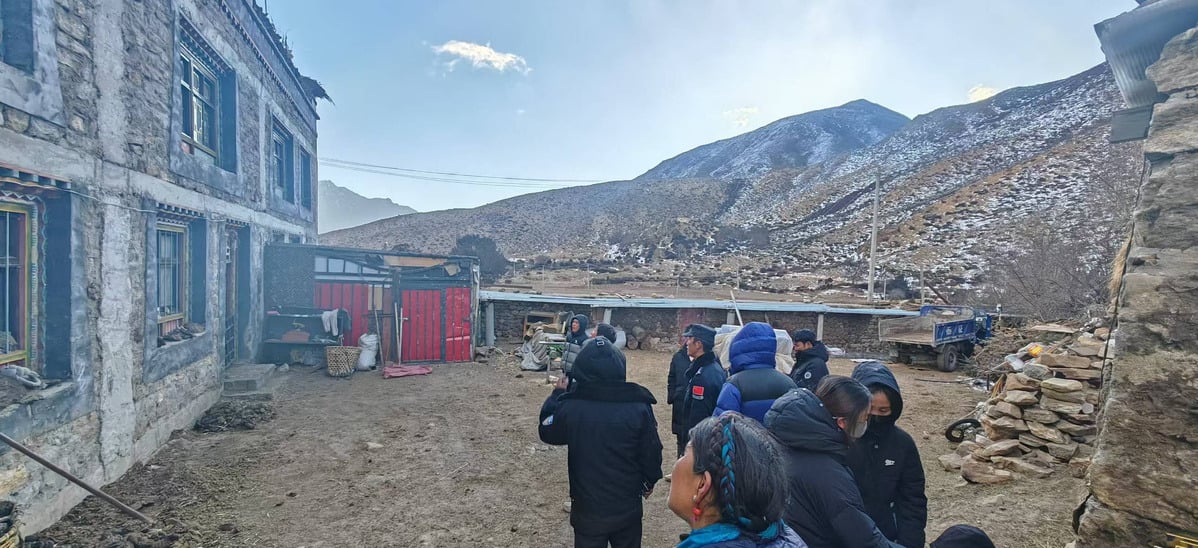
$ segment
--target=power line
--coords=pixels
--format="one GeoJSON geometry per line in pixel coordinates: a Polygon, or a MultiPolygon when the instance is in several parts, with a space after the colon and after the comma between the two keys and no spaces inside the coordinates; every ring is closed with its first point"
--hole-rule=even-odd
{"type": "Polygon", "coordinates": [[[483,175],[422,170],[357,162],[325,157],[321,157],[320,162],[328,164],[340,164],[344,166],[351,166],[382,169],[401,172],[457,177],[500,180],[507,181],[541,182],[560,183],[598,183],[607,181],[592,179],[544,178],[537,178],[483,175]]]}
{"type": "Polygon", "coordinates": [[[322,161],[321,163],[327,167],[359,172],[379,174],[414,180],[438,182],[475,186],[545,190],[561,188],[566,185],[560,184],[533,183],[486,181],[472,181],[440,177],[432,177],[361,167],[339,165],[322,161]]]}

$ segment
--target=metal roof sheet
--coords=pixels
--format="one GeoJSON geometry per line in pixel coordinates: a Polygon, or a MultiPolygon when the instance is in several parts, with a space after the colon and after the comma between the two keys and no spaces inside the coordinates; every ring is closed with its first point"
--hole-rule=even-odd
{"type": "MultiPolygon", "coordinates": [[[[517,302],[578,305],[599,308],[688,308],[726,310],[734,310],[732,301],[695,299],[591,297],[500,292],[501,291],[479,291],[479,300],[486,301],[517,302]]],[[[916,316],[919,312],[897,309],[859,308],[839,307],[813,303],[797,303],[762,301],[736,301],[736,308],[742,311],[796,312],[893,316],[916,316]]]]}

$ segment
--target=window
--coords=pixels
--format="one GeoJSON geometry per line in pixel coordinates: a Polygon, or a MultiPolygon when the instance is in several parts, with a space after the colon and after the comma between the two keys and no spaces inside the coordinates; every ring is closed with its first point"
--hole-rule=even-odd
{"type": "Polygon", "coordinates": [[[30,252],[32,235],[29,226],[30,208],[16,204],[2,203],[0,207],[0,236],[3,254],[0,258],[0,298],[3,302],[3,317],[0,321],[0,364],[17,362],[28,359],[30,325],[30,299],[32,288],[30,277],[31,260],[33,256],[30,252]]]}
{"type": "Polygon", "coordinates": [[[186,21],[180,21],[179,72],[180,103],[178,112],[181,137],[180,149],[186,154],[229,171],[235,170],[234,158],[236,149],[234,88],[232,72],[199,35],[197,31],[186,21]]]}
{"type": "Polygon", "coordinates": [[[27,73],[33,72],[35,56],[33,34],[33,16],[31,0],[0,0],[0,61],[27,73]]]}
{"type": "Polygon", "coordinates": [[[311,209],[312,205],[312,190],[313,186],[312,173],[312,163],[310,154],[306,151],[301,149],[300,160],[300,166],[301,170],[300,181],[301,204],[304,208],[311,209]]]}
{"type": "Polygon", "coordinates": [[[291,134],[276,120],[272,120],[271,176],[275,186],[281,190],[285,200],[294,204],[296,198],[295,193],[294,175],[292,159],[293,141],[291,134]]]}
{"type": "Polygon", "coordinates": [[[158,285],[157,289],[158,319],[160,326],[169,331],[181,326],[186,317],[187,287],[187,227],[170,224],[159,224],[157,232],[157,261],[158,285]]]}

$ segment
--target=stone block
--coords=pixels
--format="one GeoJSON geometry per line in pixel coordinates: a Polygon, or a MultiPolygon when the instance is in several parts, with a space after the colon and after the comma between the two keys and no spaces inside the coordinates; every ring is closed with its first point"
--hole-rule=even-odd
{"type": "Polygon", "coordinates": [[[1001,470],[988,463],[978,461],[971,458],[963,461],[961,469],[962,477],[971,483],[988,484],[998,484],[1007,482],[1014,479],[1014,474],[1006,470],[1001,470]]]}
{"type": "Polygon", "coordinates": [[[1161,93],[1170,94],[1189,88],[1198,86],[1198,64],[1193,61],[1194,57],[1198,55],[1198,30],[1191,29],[1172,38],[1166,43],[1158,60],[1147,68],[1146,75],[1156,84],[1157,88],[1161,93]]]}
{"type": "Polygon", "coordinates": [[[1085,402],[1085,394],[1081,392],[1076,392],[1062,393],[1046,389],[1042,391],[1042,397],[1049,397],[1056,400],[1061,401],[1080,404],[1085,402]]]}
{"type": "Polygon", "coordinates": [[[1024,373],[1008,373],[1006,377],[1005,389],[1009,391],[1014,390],[1036,392],[1039,388],[1040,381],[1029,376],[1024,373]]]}
{"type": "Polygon", "coordinates": [[[1048,390],[1059,393],[1068,393],[1081,391],[1085,388],[1082,383],[1075,380],[1061,379],[1054,378],[1045,380],[1041,384],[1042,390],[1048,390]]]}
{"type": "Polygon", "coordinates": [[[962,457],[970,455],[975,451],[982,447],[975,442],[967,440],[959,444],[955,451],[956,454],[962,457]]]}
{"type": "Polygon", "coordinates": [[[1063,377],[1067,379],[1089,381],[1101,381],[1102,377],[1102,371],[1093,369],[1053,368],[1051,371],[1055,374],[1063,377]]]}
{"type": "Polygon", "coordinates": [[[1038,406],[1034,406],[1022,409],[1022,418],[1026,421],[1032,421],[1047,424],[1051,424],[1056,423],[1059,419],[1058,415],[1051,411],[1038,406]]]}
{"type": "Polygon", "coordinates": [[[1069,402],[1055,399],[1049,394],[1044,394],[1040,401],[1040,405],[1045,409],[1061,414],[1079,414],[1082,410],[1082,403],[1069,402]]]}
{"type": "Polygon", "coordinates": [[[1078,444],[1070,441],[1065,443],[1048,443],[1046,446],[1047,451],[1055,458],[1060,459],[1063,461],[1069,461],[1077,452],[1078,444]]]}
{"type": "Polygon", "coordinates": [[[954,453],[940,456],[938,459],[941,465],[947,471],[953,471],[960,470],[963,464],[964,459],[965,458],[958,454],[954,453]]]}
{"type": "Polygon", "coordinates": [[[1097,433],[1097,427],[1094,425],[1077,425],[1067,421],[1060,421],[1054,426],[1062,432],[1071,436],[1089,436],[1097,433]]]}
{"type": "Polygon", "coordinates": [[[991,410],[995,410],[998,412],[998,416],[991,415],[992,417],[997,418],[1005,415],[1014,418],[1019,419],[1023,418],[1022,412],[1021,408],[1009,402],[1003,401],[992,407],[991,410]]]}
{"type": "Polygon", "coordinates": [[[980,456],[987,458],[998,456],[1008,456],[1021,454],[1020,445],[1020,441],[1012,439],[1013,440],[1005,440],[997,442],[981,450],[980,456]]]}
{"type": "Polygon", "coordinates": [[[1035,405],[1038,401],[1035,395],[1024,391],[1011,391],[1006,394],[1004,401],[1021,407],[1025,407],[1035,405]]]}
{"type": "Polygon", "coordinates": [[[1047,447],[1048,441],[1037,437],[1029,433],[1021,433],[1018,437],[1019,441],[1028,447],[1037,448],[1043,448],[1047,447]]]}
{"type": "Polygon", "coordinates": [[[991,440],[998,441],[1016,438],[1020,432],[1024,432],[1028,431],[1028,426],[1024,421],[1008,417],[1003,417],[998,419],[994,419],[987,416],[983,416],[980,421],[987,438],[991,440]]]}
{"type": "Polygon", "coordinates": [[[1031,434],[1050,443],[1056,443],[1060,444],[1069,442],[1069,438],[1061,431],[1054,427],[1035,422],[1028,423],[1031,434]]]}
{"type": "Polygon", "coordinates": [[[1073,356],[1061,354],[1043,354],[1037,358],[1038,362],[1043,365],[1052,368],[1072,368],[1085,369],[1090,367],[1090,358],[1081,356],[1073,356]]]}
{"type": "Polygon", "coordinates": [[[994,463],[999,469],[1008,470],[1024,476],[1034,477],[1040,479],[1049,477],[1053,473],[1053,469],[1048,467],[1035,464],[1018,458],[1006,457],[995,457],[994,463]]]}
{"type": "Polygon", "coordinates": [[[1032,379],[1041,380],[1053,377],[1052,372],[1048,367],[1036,362],[1032,362],[1025,365],[1023,372],[1025,374],[1032,379]]]}

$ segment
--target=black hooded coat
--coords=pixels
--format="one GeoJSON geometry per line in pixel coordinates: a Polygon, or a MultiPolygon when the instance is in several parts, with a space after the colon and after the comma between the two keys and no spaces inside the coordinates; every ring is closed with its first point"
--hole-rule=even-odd
{"type": "Polygon", "coordinates": [[[878,386],[883,387],[891,402],[891,414],[886,417],[871,416],[869,426],[865,434],[848,452],[848,462],[859,487],[867,512],[887,538],[909,548],[921,548],[925,546],[925,531],[927,520],[927,499],[925,493],[925,476],[917,447],[911,436],[895,425],[903,410],[903,402],[897,381],[889,369],[880,362],[872,361],[862,363],[855,367],[851,377],[873,391],[878,386]]]}
{"type": "Polygon", "coordinates": [[[794,354],[795,364],[790,374],[791,378],[799,388],[805,388],[814,391],[822,379],[830,374],[827,366],[827,362],[830,356],[828,349],[822,341],[814,341],[812,348],[794,354]]]}
{"type": "Polygon", "coordinates": [[[844,433],[816,395],[809,390],[799,388],[777,399],[766,414],[764,424],[782,445],[791,497],[784,514],[784,521],[802,537],[811,548],[891,548],[899,546],[888,541],[867,514],[851,472],[845,464],[845,455],[848,449],[844,433]]]}
{"type": "Polygon", "coordinates": [[[624,356],[605,339],[599,338],[587,343],[579,356],[574,373],[576,384],[572,391],[554,390],[544,403],[540,412],[539,438],[549,445],[568,445],[568,474],[572,501],[571,525],[585,528],[589,519],[601,520],[605,517],[640,515],[642,497],[662,476],[662,448],[652,407],[657,401],[649,390],[637,384],[627,382],[624,356]]]}

